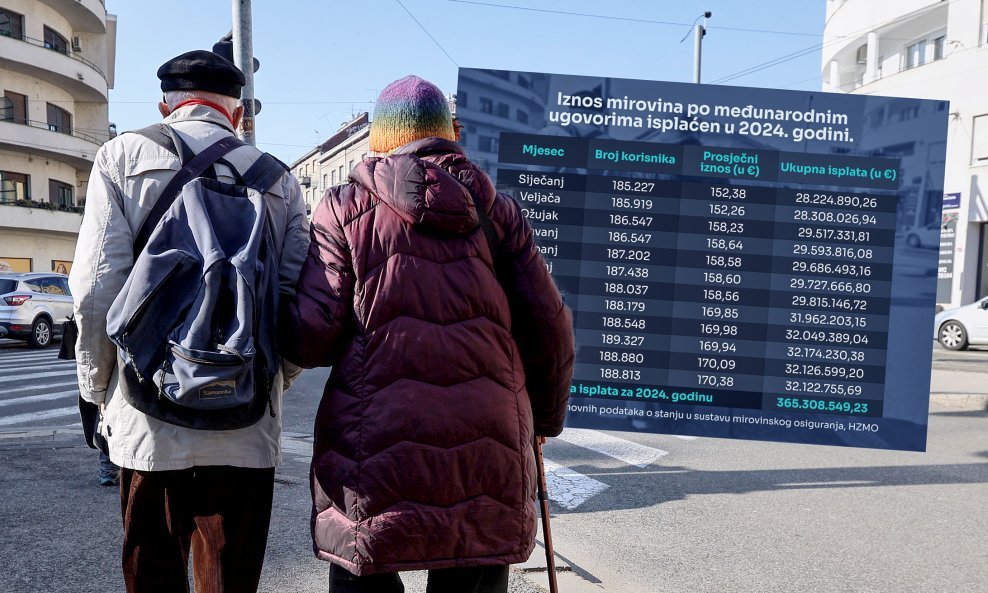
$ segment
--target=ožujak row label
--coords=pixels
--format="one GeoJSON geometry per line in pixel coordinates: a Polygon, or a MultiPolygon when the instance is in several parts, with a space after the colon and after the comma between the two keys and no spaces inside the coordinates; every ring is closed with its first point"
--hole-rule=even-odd
{"type": "Polygon", "coordinates": [[[936,252],[904,249],[902,230],[941,206],[939,201],[916,205],[917,179],[928,188],[942,187],[942,160],[924,155],[901,156],[893,147],[911,138],[931,143],[946,140],[946,111],[935,101],[461,68],[456,102],[466,150],[522,208],[547,266],[574,314],[577,351],[567,426],[909,450],[925,449],[937,257],[936,252]],[[907,124],[883,115],[902,108],[914,115],[907,124]]]}

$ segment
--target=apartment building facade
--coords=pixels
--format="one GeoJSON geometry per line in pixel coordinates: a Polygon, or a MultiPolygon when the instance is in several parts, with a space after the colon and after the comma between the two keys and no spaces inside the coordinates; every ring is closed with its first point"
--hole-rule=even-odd
{"type": "Polygon", "coordinates": [[[98,148],[114,134],[109,125],[108,92],[113,87],[116,37],[116,16],[107,14],[103,0],[0,0],[0,270],[27,271],[69,271],[85,202],[87,181],[98,148]]]}
{"type": "Polygon", "coordinates": [[[342,125],[339,130],[325,141],[309,151],[291,165],[291,170],[300,183],[303,197],[310,217],[313,211],[327,189],[346,182],[350,171],[369,153],[369,113],[364,112],[342,125]]]}
{"type": "Polygon", "coordinates": [[[923,249],[921,233],[941,231],[939,281],[936,301],[944,306],[958,306],[988,295],[988,82],[988,0],[828,0],[822,54],[823,90],[867,95],[908,97],[938,100],[933,109],[948,111],[948,133],[945,145],[914,137],[909,122],[920,115],[906,105],[884,107],[865,114],[865,125],[885,128],[882,146],[863,147],[879,154],[946,166],[943,187],[923,178],[905,180],[899,214],[907,228],[905,239],[923,249]],[[936,215],[942,203],[943,214],[936,215]]]}

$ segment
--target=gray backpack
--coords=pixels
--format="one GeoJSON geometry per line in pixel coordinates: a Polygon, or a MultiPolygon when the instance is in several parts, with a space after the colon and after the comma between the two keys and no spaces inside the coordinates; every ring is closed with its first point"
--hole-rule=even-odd
{"type": "Polygon", "coordinates": [[[132,406],[152,417],[187,428],[211,430],[239,429],[256,423],[266,411],[275,416],[270,394],[279,366],[275,328],[278,306],[278,258],[264,196],[287,170],[281,162],[265,153],[232,185],[202,175],[231,150],[245,145],[235,137],[226,137],[194,156],[178,135],[167,126],[153,126],[137,132],[167,147],[166,141],[182,151],[183,167],[167,185],[135,238],[135,263],[124,287],[111,306],[107,319],[107,333],[118,348],[121,393],[132,406]]]}

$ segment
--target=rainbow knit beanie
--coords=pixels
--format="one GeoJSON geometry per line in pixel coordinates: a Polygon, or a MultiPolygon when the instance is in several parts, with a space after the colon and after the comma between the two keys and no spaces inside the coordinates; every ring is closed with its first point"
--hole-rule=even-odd
{"type": "Polygon", "coordinates": [[[424,138],[433,137],[455,140],[450,110],[446,99],[438,88],[429,82],[412,74],[391,83],[381,91],[375,106],[369,134],[369,147],[372,151],[386,153],[413,141],[424,138]]]}

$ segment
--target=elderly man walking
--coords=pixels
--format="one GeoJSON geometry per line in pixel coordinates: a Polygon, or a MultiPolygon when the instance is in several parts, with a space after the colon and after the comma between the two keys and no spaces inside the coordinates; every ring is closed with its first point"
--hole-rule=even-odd
{"type": "MultiPolygon", "coordinates": [[[[261,413],[240,424],[214,422],[223,412],[210,409],[213,427],[184,423],[139,403],[131,391],[152,389],[170,410],[182,407],[182,395],[164,381],[176,381],[172,358],[165,359],[154,376],[139,373],[140,354],[128,350],[167,351],[203,365],[228,352],[242,360],[255,355],[253,344],[263,341],[257,326],[239,328],[240,333],[254,331],[253,342],[236,350],[214,321],[220,317],[242,322],[257,312],[221,300],[214,304],[212,334],[205,337],[217,352],[190,357],[176,336],[177,328],[163,340],[137,340],[125,349],[119,336],[112,341],[107,333],[121,299],[146,279],[172,274],[154,267],[172,251],[152,247],[170,238],[160,225],[152,226],[156,202],[192,200],[188,191],[162,197],[177,172],[187,173],[190,158],[200,153],[219,154],[214,145],[223,143],[225,154],[209,166],[203,175],[212,179],[217,192],[246,181],[255,163],[277,161],[235,139],[234,131],[244,111],[238,100],[245,76],[231,62],[209,51],[191,51],[166,62],[157,72],[164,96],[158,107],[164,119],[157,138],[145,131],[119,135],[99,149],[88,187],[86,208],[70,280],[79,332],[76,350],[81,397],[101,407],[100,433],[107,439],[110,459],[121,467],[120,491],[124,530],[122,561],[127,592],[188,591],[188,564],[191,551],[196,592],[253,592],[257,590],[270,522],[275,467],[280,460],[282,374],[278,363],[261,369],[255,365],[248,381],[262,396],[261,413]],[[155,231],[145,251],[140,250],[145,223],[155,231]]],[[[267,189],[239,197],[215,196],[202,202],[211,215],[213,239],[236,242],[243,235],[236,223],[266,218],[263,257],[276,263],[265,284],[284,300],[291,296],[308,246],[308,223],[297,180],[286,170],[269,168],[267,189]]],[[[192,306],[201,307],[215,291],[235,291],[240,262],[230,262],[216,285],[211,285],[192,306]]],[[[240,389],[242,384],[218,379],[198,391],[203,403],[211,405],[240,389]]],[[[197,241],[204,222],[174,205],[161,220],[180,221],[197,241]]],[[[182,261],[186,269],[195,258],[211,262],[212,253],[189,247],[182,261]]],[[[165,291],[161,308],[190,298],[181,291],[165,291]]],[[[263,276],[260,263],[246,261],[248,271],[263,276]]],[[[256,295],[249,296],[276,303],[278,295],[256,295]]]]}

